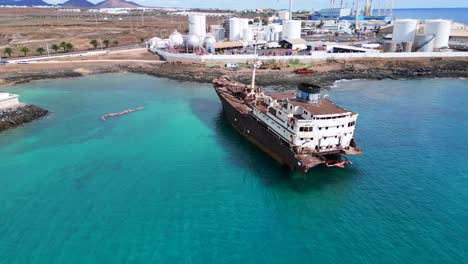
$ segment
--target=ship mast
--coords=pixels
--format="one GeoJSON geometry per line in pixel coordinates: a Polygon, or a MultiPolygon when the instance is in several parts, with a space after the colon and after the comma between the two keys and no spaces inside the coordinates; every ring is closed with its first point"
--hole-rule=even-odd
{"type": "Polygon", "coordinates": [[[252,90],[253,92],[255,89],[255,83],[256,71],[256,67],[257,61],[256,63],[257,55],[257,38],[255,35],[254,51],[254,58],[253,69],[252,80],[251,84],[252,90]]]}

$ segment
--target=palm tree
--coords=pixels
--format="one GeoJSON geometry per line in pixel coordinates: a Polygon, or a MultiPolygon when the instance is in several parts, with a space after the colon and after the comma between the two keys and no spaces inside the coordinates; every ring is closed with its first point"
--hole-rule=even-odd
{"type": "Polygon", "coordinates": [[[28,55],[26,54],[31,50],[27,47],[23,47],[19,50],[24,53],[24,56],[28,55]]]}
{"type": "Polygon", "coordinates": [[[64,51],[66,51],[66,49],[67,43],[65,42],[61,42],[59,46],[62,48],[63,48],[64,51]]]}
{"type": "Polygon", "coordinates": [[[45,51],[45,49],[41,47],[40,47],[36,49],[36,52],[40,54],[41,56],[45,51]]]}
{"type": "Polygon", "coordinates": [[[92,39],[94,40],[91,40],[90,44],[94,46],[95,50],[99,44],[97,40],[96,39],[92,39]]]}
{"type": "Polygon", "coordinates": [[[112,45],[115,46],[119,45],[119,41],[116,40],[112,42],[112,45]]]}
{"type": "Polygon", "coordinates": [[[66,43],[66,50],[69,51],[73,50],[74,47],[72,43],[66,43]]]}
{"type": "Polygon", "coordinates": [[[60,48],[59,45],[55,44],[54,43],[51,47],[55,52],[56,54],[59,48],[60,48]]]}
{"type": "Polygon", "coordinates": [[[103,39],[103,44],[104,44],[107,49],[110,43],[110,41],[106,39],[104,41],[103,39]]]}
{"type": "Polygon", "coordinates": [[[14,51],[12,48],[8,47],[7,46],[4,50],[3,54],[8,55],[8,57],[11,57],[11,55],[14,51]]]}

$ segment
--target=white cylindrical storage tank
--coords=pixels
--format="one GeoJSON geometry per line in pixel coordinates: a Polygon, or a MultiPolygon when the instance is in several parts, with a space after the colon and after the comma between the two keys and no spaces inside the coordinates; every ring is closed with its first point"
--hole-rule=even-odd
{"type": "Polygon", "coordinates": [[[254,39],[253,32],[252,28],[244,28],[243,31],[243,40],[246,41],[253,41],[254,39]]]}
{"type": "Polygon", "coordinates": [[[413,19],[403,19],[401,20],[396,20],[394,23],[393,36],[392,40],[398,43],[401,43],[405,41],[409,41],[413,42],[416,34],[418,21],[413,19]]]}
{"type": "Polygon", "coordinates": [[[283,39],[297,39],[301,38],[301,21],[297,20],[291,20],[287,21],[284,21],[283,24],[283,39]]]}
{"type": "Polygon", "coordinates": [[[246,18],[239,18],[240,28],[240,38],[242,39],[244,38],[243,33],[244,33],[244,29],[248,28],[249,26],[249,20],[246,18]]]}
{"type": "Polygon", "coordinates": [[[432,52],[434,49],[434,42],[435,38],[434,34],[424,34],[422,35],[416,35],[415,40],[413,47],[414,50],[420,52],[432,52]]]}
{"type": "Polygon", "coordinates": [[[179,47],[183,45],[184,39],[183,41],[183,36],[176,30],[170,35],[169,39],[169,43],[171,47],[179,47]]]}
{"type": "Polygon", "coordinates": [[[435,20],[426,20],[426,22],[424,32],[427,34],[434,34],[435,36],[434,44],[434,48],[438,49],[440,48],[449,47],[448,43],[450,35],[452,22],[448,20],[437,19],[435,20]]]}
{"type": "Polygon", "coordinates": [[[384,44],[384,52],[396,52],[396,42],[392,41],[385,41],[384,44]]]}
{"type": "Polygon", "coordinates": [[[230,30],[229,35],[230,41],[236,41],[240,39],[241,35],[241,27],[240,22],[238,18],[231,18],[230,17],[229,22],[230,27],[229,32],[230,30]]]}
{"type": "Polygon", "coordinates": [[[202,15],[189,15],[188,20],[189,18],[189,34],[193,34],[198,36],[203,37],[206,35],[206,16],[202,15]]]}
{"type": "Polygon", "coordinates": [[[275,34],[274,32],[273,41],[278,42],[279,42],[279,32],[276,32],[275,34]]]}

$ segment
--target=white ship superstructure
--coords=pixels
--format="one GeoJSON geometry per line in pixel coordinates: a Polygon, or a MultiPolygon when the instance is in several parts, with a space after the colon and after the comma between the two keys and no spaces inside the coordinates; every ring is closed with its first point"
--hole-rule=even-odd
{"type": "Polygon", "coordinates": [[[293,147],[296,148],[297,153],[308,153],[329,154],[335,152],[346,151],[355,146],[353,141],[355,126],[358,114],[335,105],[329,100],[325,98],[320,98],[320,88],[309,84],[301,84],[296,94],[278,94],[266,95],[262,93],[256,94],[256,102],[253,108],[252,114],[260,121],[267,125],[269,129],[293,147]]]}

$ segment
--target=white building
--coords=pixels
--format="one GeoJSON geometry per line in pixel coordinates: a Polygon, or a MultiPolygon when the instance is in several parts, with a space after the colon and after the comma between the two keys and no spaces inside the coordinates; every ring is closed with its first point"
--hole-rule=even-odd
{"type": "Polygon", "coordinates": [[[347,16],[351,15],[351,9],[347,8],[327,8],[325,9],[321,9],[319,13],[320,14],[319,19],[323,19],[321,18],[328,19],[338,19],[338,18],[343,16],[347,16]]]}
{"type": "Polygon", "coordinates": [[[0,93],[0,109],[8,108],[13,107],[19,104],[19,96],[14,94],[4,93],[0,93]]]}

